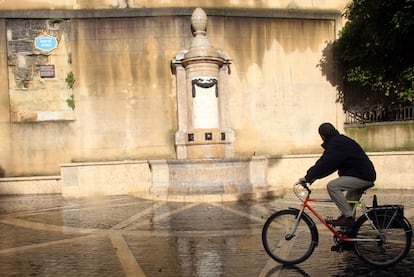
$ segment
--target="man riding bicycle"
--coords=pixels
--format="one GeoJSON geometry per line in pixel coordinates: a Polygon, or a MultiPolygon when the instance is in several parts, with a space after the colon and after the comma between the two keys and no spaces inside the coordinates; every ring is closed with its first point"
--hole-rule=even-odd
{"type": "Polygon", "coordinates": [[[342,214],[337,220],[327,220],[327,223],[337,226],[352,226],[355,221],[352,209],[347,200],[359,200],[365,190],[373,186],[376,179],[376,172],[373,164],[359,144],[355,141],[348,137],[339,133],[337,129],[330,123],[322,123],[318,130],[323,142],[322,146],[324,149],[322,156],[316,161],[315,165],[309,168],[305,176],[298,181],[303,182],[311,183],[316,180],[327,176],[338,170],[339,177],[327,183],[327,190],[331,198],[340,210],[342,214]],[[346,196],[343,194],[346,190],[346,196]]]}

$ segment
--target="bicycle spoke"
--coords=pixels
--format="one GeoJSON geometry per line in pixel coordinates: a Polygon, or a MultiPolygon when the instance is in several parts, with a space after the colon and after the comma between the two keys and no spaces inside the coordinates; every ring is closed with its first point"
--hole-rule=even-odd
{"type": "Polygon", "coordinates": [[[371,264],[378,266],[390,266],[396,264],[406,256],[411,244],[411,234],[406,233],[411,229],[404,222],[401,216],[393,218],[384,215],[380,218],[374,220],[377,226],[381,228],[376,230],[373,227],[370,221],[366,219],[360,222],[356,235],[355,250],[359,257],[371,264]],[[390,228],[384,230],[383,226],[389,226],[390,228]]]}
{"type": "Polygon", "coordinates": [[[264,226],[262,236],[263,243],[268,254],[275,260],[284,264],[293,264],[298,263],[306,259],[312,253],[315,246],[312,237],[312,232],[309,223],[301,219],[297,228],[294,234],[291,233],[295,230],[296,216],[297,213],[291,210],[286,210],[275,214],[268,219],[264,226]]]}
{"type": "MultiPolygon", "coordinates": [[[[379,267],[388,267],[396,264],[406,257],[411,247],[412,230],[411,225],[407,219],[403,216],[403,206],[397,205],[386,205],[380,206],[374,205],[374,208],[366,208],[365,204],[358,201],[353,201],[354,208],[361,203],[363,214],[357,221],[354,227],[346,232],[346,236],[350,239],[350,246],[354,247],[356,253],[361,259],[370,264],[379,267]]],[[[291,208],[277,212],[271,215],[266,221],[262,230],[262,242],[266,251],[272,259],[285,265],[292,265],[300,263],[309,258],[318,243],[319,236],[317,227],[311,218],[305,212],[301,213],[298,209],[291,208]],[[300,213],[300,221],[296,220],[300,213]]],[[[324,223],[321,216],[310,206],[310,202],[326,202],[316,198],[310,198],[311,191],[308,184],[300,182],[295,184],[294,189],[294,193],[303,203],[301,209],[307,209],[311,212],[324,223]]],[[[322,234],[333,232],[337,243],[341,243],[341,235],[334,228],[321,224],[324,227],[328,227],[322,234]]]]}

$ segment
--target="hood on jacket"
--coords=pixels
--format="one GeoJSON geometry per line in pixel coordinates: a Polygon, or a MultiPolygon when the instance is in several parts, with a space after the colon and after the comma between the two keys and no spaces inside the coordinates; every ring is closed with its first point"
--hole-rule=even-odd
{"type": "Polygon", "coordinates": [[[332,137],[339,134],[338,130],[330,123],[325,123],[321,124],[318,130],[318,131],[324,142],[326,142],[332,137]]]}

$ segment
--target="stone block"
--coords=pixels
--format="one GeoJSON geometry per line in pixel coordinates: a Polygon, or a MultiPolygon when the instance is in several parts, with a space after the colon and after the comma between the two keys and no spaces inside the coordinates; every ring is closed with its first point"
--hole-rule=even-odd
{"type": "Polygon", "coordinates": [[[194,200],[208,196],[216,200],[225,198],[238,199],[245,194],[254,194],[265,191],[266,171],[266,157],[257,157],[253,160],[248,158],[208,159],[176,160],[170,160],[150,161],[151,168],[153,177],[150,190],[152,194],[170,199],[182,198],[187,200],[191,199],[194,200]]]}
{"type": "Polygon", "coordinates": [[[126,161],[124,162],[106,162],[84,163],[74,163],[61,165],[62,186],[62,197],[85,197],[117,195],[144,195],[149,193],[150,173],[147,162],[143,161],[126,161]]]}
{"type": "Polygon", "coordinates": [[[26,177],[4,178],[0,178],[0,195],[15,195],[44,194],[60,194],[62,190],[61,189],[61,176],[44,176],[42,177],[26,177]]]}

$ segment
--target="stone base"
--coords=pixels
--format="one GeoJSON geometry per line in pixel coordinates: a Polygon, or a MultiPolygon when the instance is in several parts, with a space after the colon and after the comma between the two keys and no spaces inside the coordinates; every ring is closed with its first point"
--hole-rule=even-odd
{"type": "Polygon", "coordinates": [[[152,173],[152,183],[150,189],[150,194],[159,197],[199,196],[218,195],[221,197],[227,195],[234,195],[239,199],[243,196],[259,193],[264,193],[267,191],[266,178],[266,157],[253,157],[251,158],[208,159],[188,160],[166,160],[150,161],[152,173]]]}
{"type": "Polygon", "coordinates": [[[211,159],[225,157],[225,145],[223,144],[206,144],[202,145],[188,145],[187,148],[187,152],[188,158],[193,159],[205,159],[203,158],[211,159]]]}
{"type": "MultiPolygon", "coordinates": [[[[42,194],[61,193],[63,197],[86,197],[100,195],[127,195],[154,200],[190,202],[204,202],[235,201],[245,199],[255,199],[267,197],[281,197],[287,192],[291,192],[294,182],[319,158],[320,154],[294,155],[279,157],[262,157],[219,159],[183,160],[131,161],[62,164],[61,169],[61,176],[16,177],[0,178],[0,195],[42,194]]],[[[375,165],[379,177],[375,183],[375,189],[387,189],[410,190],[414,189],[412,182],[412,168],[414,157],[414,152],[378,152],[368,154],[375,165]]],[[[313,184],[311,188],[326,190],[326,183],[337,176],[333,174],[313,184]]]]}
{"type": "Polygon", "coordinates": [[[267,192],[266,177],[266,171],[267,157],[252,157],[248,158],[208,159],[136,161],[110,162],[78,163],[65,164],[61,165],[62,183],[62,197],[81,197],[119,195],[125,195],[156,200],[193,202],[216,201],[236,201],[242,199],[253,199],[265,197],[267,192]]]}
{"type": "Polygon", "coordinates": [[[213,159],[234,158],[234,146],[235,134],[233,130],[229,128],[225,128],[223,129],[193,129],[186,131],[177,131],[175,136],[177,155],[177,159],[182,160],[190,160],[213,159]]]}
{"type": "Polygon", "coordinates": [[[82,197],[99,196],[122,195],[144,195],[148,193],[151,177],[149,167],[147,161],[122,161],[118,162],[101,162],[61,164],[62,188],[62,197],[82,197]]]}
{"type": "Polygon", "coordinates": [[[61,194],[61,176],[38,176],[36,177],[20,177],[4,178],[0,178],[0,195],[18,195],[41,194],[61,194]]]}

